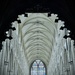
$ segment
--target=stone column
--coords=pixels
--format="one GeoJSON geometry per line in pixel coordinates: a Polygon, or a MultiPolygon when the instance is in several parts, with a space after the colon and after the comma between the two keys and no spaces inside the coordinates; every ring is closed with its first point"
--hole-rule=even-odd
{"type": "Polygon", "coordinates": [[[75,55],[74,44],[74,40],[71,40],[71,50],[73,62],[71,63],[72,75],[75,75],[75,55]]]}
{"type": "Polygon", "coordinates": [[[72,57],[71,52],[71,38],[67,38],[67,42],[68,48],[67,52],[68,54],[68,62],[71,62],[72,60],[72,59],[71,55],[72,57]]]}
{"type": "Polygon", "coordinates": [[[70,63],[72,62],[72,59],[71,55],[72,57],[71,52],[71,38],[67,38],[67,47],[68,45],[67,54],[68,58],[67,67],[66,72],[67,70],[68,75],[71,75],[70,63]]]}
{"type": "Polygon", "coordinates": [[[1,62],[2,56],[2,51],[1,49],[0,56],[0,73],[1,75],[1,70],[2,60],[1,62]]]}
{"type": "Polygon", "coordinates": [[[14,75],[17,75],[18,68],[18,64],[16,59],[15,58],[14,65],[14,71],[15,69],[14,73],[15,71],[14,75]]]}
{"type": "Polygon", "coordinates": [[[64,58],[63,63],[64,61],[64,67],[63,72],[64,70],[64,75],[67,75],[67,71],[66,71],[68,59],[67,61],[67,54],[66,49],[64,49],[64,53],[63,54],[64,58]]]}
{"type": "Polygon", "coordinates": [[[4,63],[5,51],[5,42],[2,42],[3,46],[2,51],[1,62],[1,75],[4,75],[4,65],[5,67],[4,63]]]}

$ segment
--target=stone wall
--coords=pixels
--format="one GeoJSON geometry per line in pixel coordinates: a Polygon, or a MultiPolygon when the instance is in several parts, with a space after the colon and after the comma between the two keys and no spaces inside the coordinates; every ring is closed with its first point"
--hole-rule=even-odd
{"type": "Polygon", "coordinates": [[[6,39],[3,43],[3,47],[0,53],[0,75],[29,75],[29,69],[26,58],[25,57],[24,50],[21,45],[21,43],[19,43],[19,39],[18,36],[17,36],[15,31],[13,31],[13,35],[12,33],[13,39],[12,40],[6,39]]]}
{"type": "Polygon", "coordinates": [[[65,33],[64,31],[66,30],[62,30],[58,32],[60,33],[59,34],[57,33],[55,42],[54,47],[53,47],[51,56],[49,64],[47,68],[48,69],[47,73],[48,71],[48,75],[75,75],[75,53],[74,40],[73,40],[69,37],[66,38],[66,39],[62,37],[66,34],[65,33]]]}

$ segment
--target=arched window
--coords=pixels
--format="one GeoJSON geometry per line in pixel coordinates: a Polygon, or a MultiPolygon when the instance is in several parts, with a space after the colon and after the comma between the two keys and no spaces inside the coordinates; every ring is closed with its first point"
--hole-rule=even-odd
{"type": "Polygon", "coordinates": [[[36,60],[32,63],[31,68],[31,75],[46,75],[46,68],[44,64],[41,60],[36,60]]]}

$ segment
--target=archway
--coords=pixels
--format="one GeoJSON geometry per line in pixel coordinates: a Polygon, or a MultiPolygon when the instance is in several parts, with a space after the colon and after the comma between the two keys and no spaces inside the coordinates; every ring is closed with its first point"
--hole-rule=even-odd
{"type": "Polygon", "coordinates": [[[40,60],[36,60],[31,64],[30,71],[30,75],[46,75],[47,74],[46,71],[46,67],[44,63],[40,60]]]}

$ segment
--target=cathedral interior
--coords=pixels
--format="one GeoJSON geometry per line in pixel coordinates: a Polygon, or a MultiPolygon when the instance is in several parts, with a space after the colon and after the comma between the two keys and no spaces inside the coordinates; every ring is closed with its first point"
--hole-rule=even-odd
{"type": "Polygon", "coordinates": [[[74,3],[72,0],[66,1],[68,0],[42,0],[44,1],[38,0],[39,1],[33,0],[1,0],[0,3],[0,75],[75,75],[75,27],[74,29],[75,23],[75,14],[74,3]]]}

